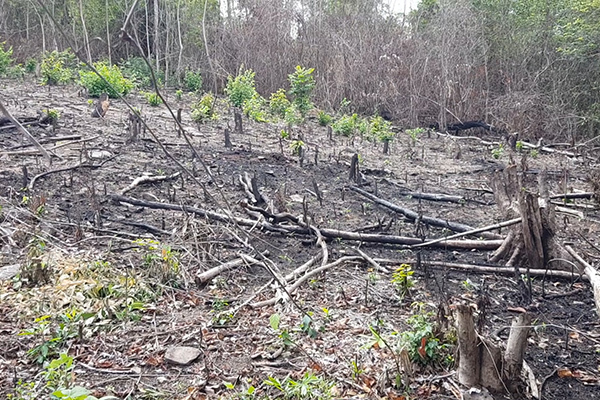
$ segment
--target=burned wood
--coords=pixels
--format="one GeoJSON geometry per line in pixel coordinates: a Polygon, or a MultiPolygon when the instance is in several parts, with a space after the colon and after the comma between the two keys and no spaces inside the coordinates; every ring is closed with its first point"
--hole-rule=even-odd
{"type": "Polygon", "coordinates": [[[410,247],[412,248],[416,248],[429,246],[429,245],[442,242],[446,240],[453,239],[484,232],[510,226],[521,222],[521,218],[514,219],[497,224],[471,230],[446,237],[432,240],[416,245],[410,247]]]}
{"type": "Polygon", "coordinates": [[[33,177],[27,186],[29,190],[33,189],[35,184],[39,179],[51,174],[75,170],[82,168],[86,168],[95,169],[102,167],[106,162],[110,161],[116,157],[116,155],[105,160],[101,163],[96,165],[84,163],[80,163],[76,165],[43,172],[33,177]]]}
{"type": "MultiPolygon", "coordinates": [[[[426,266],[447,268],[464,270],[477,273],[490,274],[498,274],[510,276],[514,276],[514,270],[505,266],[495,266],[459,263],[455,263],[440,261],[422,261],[422,264],[426,266]]],[[[549,277],[565,279],[573,281],[580,279],[587,280],[587,276],[566,271],[550,270],[544,269],[542,270],[530,269],[528,273],[532,276],[549,277]]]]}
{"type": "MultiPolygon", "coordinates": [[[[409,220],[416,221],[419,217],[418,213],[410,209],[404,208],[378,197],[357,187],[351,186],[348,188],[368,198],[376,203],[401,214],[408,218],[409,220]]],[[[446,228],[458,232],[472,231],[477,229],[470,226],[458,223],[439,219],[427,216],[422,216],[421,221],[430,225],[446,228]]],[[[488,232],[482,232],[480,236],[490,239],[497,239],[502,237],[502,236],[488,232]]]]}
{"type": "MultiPolygon", "coordinates": [[[[290,233],[308,235],[310,234],[310,229],[304,227],[289,225],[279,225],[273,224],[267,221],[259,221],[248,219],[234,217],[190,206],[146,201],[136,199],[119,195],[111,195],[110,197],[115,201],[151,208],[193,213],[201,217],[224,223],[235,223],[239,225],[252,227],[257,226],[267,231],[283,233],[290,233]]],[[[387,235],[368,234],[351,232],[334,229],[321,228],[320,231],[324,237],[335,239],[341,239],[375,243],[379,243],[397,245],[410,245],[421,243],[420,239],[399,236],[387,235]]],[[[502,240],[464,240],[462,241],[447,241],[442,244],[433,245],[436,247],[464,249],[495,250],[502,242],[502,240]]]]}
{"type": "Polygon", "coordinates": [[[462,196],[449,195],[436,193],[431,193],[409,192],[401,192],[398,194],[405,196],[409,196],[413,198],[434,201],[448,202],[462,204],[466,203],[467,199],[462,196]]]}
{"type": "Polygon", "coordinates": [[[138,186],[142,184],[150,183],[154,183],[169,180],[174,179],[180,176],[182,172],[177,172],[171,175],[149,176],[142,176],[135,179],[130,185],[118,192],[122,195],[132,190],[138,186]]]}
{"type": "Polygon", "coordinates": [[[12,121],[12,122],[23,135],[27,137],[34,146],[40,151],[47,161],[48,165],[51,165],[52,161],[51,156],[31,134],[28,130],[23,127],[20,122],[11,115],[0,101],[0,110],[5,116],[7,118],[12,121]]]}

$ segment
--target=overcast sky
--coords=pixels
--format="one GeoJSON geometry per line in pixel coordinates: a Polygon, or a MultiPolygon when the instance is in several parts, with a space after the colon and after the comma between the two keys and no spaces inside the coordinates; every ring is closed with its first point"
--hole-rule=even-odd
{"type": "Polygon", "coordinates": [[[395,13],[403,12],[406,10],[407,12],[416,7],[420,0],[386,0],[390,5],[392,10],[391,11],[395,13]]]}

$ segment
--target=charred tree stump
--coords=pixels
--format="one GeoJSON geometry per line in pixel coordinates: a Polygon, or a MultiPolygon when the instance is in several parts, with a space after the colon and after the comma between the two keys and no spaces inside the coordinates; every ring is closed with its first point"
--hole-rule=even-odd
{"type": "Polygon", "coordinates": [[[388,155],[389,153],[389,140],[384,140],[383,143],[383,154],[388,155]]]}
{"type": "Polygon", "coordinates": [[[230,130],[227,128],[226,127],[224,131],[225,147],[229,149],[233,148],[232,147],[232,144],[230,138],[230,130]]]}
{"type": "Polygon", "coordinates": [[[134,112],[129,112],[128,119],[129,137],[127,140],[128,144],[136,141],[143,128],[143,124],[141,118],[139,114],[134,112]]]}
{"type": "Polygon", "coordinates": [[[362,184],[361,183],[360,173],[359,168],[359,159],[358,154],[355,153],[352,157],[351,162],[350,168],[349,179],[353,181],[358,185],[362,184]]]}
{"type": "Polygon", "coordinates": [[[242,115],[239,109],[235,108],[237,109],[234,109],[234,121],[235,125],[234,129],[234,133],[239,134],[243,134],[242,119],[242,115]]]}
{"type": "Polygon", "coordinates": [[[498,262],[503,259],[507,259],[507,266],[524,266],[529,269],[542,269],[546,268],[548,261],[560,253],[555,237],[554,209],[548,198],[546,187],[546,174],[540,173],[538,185],[539,195],[523,189],[523,183],[518,173],[516,164],[513,162],[503,171],[494,174],[491,183],[494,192],[494,196],[503,218],[510,219],[521,217],[521,224],[511,228],[505,242],[493,255],[491,261],[498,262]]]}
{"type": "Polygon", "coordinates": [[[181,126],[182,118],[181,113],[182,115],[182,108],[178,108],[176,117],[178,122],[178,124],[176,124],[177,132],[177,136],[178,138],[181,137],[182,131],[180,127],[181,126]]]}

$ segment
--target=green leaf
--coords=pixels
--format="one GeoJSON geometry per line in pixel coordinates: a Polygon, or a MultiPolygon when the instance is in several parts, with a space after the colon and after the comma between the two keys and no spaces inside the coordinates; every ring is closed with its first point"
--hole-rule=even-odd
{"type": "Polygon", "coordinates": [[[274,330],[279,330],[280,319],[280,315],[276,313],[274,314],[272,314],[269,320],[271,328],[274,330]]]}

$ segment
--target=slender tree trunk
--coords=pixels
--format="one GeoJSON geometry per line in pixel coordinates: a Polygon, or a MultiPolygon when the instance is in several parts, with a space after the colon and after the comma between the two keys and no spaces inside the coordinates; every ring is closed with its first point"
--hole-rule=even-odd
{"type": "Polygon", "coordinates": [[[150,36],[149,25],[150,23],[149,20],[148,5],[146,2],[145,9],[145,24],[146,36],[147,54],[147,58],[150,59],[151,55],[150,36]]]}
{"type": "Polygon", "coordinates": [[[83,9],[82,0],[79,0],[79,6],[80,16],[82,24],[82,28],[84,36],[84,44],[86,51],[87,62],[91,64],[92,60],[90,47],[89,42],[89,38],[85,22],[85,18],[84,16],[83,9]]]}
{"type": "Polygon", "coordinates": [[[106,29],[107,49],[108,61],[109,65],[112,65],[111,43],[110,39],[109,18],[109,14],[108,10],[109,10],[108,4],[108,0],[105,0],[105,13],[106,29]]]}
{"type": "Polygon", "coordinates": [[[159,34],[159,5],[158,0],[154,0],[154,39],[155,61],[155,68],[157,72],[161,68],[159,63],[160,59],[160,48],[159,43],[160,45],[159,34]]]}
{"type": "Polygon", "coordinates": [[[177,66],[176,71],[178,84],[181,84],[180,78],[182,69],[182,64],[181,66],[182,61],[183,49],[184,49],[183,44],[181,26],[181,20],[180,16],[181,6],[181,0],[179,0],[177,4],[177,14],[176,12],[177,22],[178,38],[179,50],[177,66]]]}

